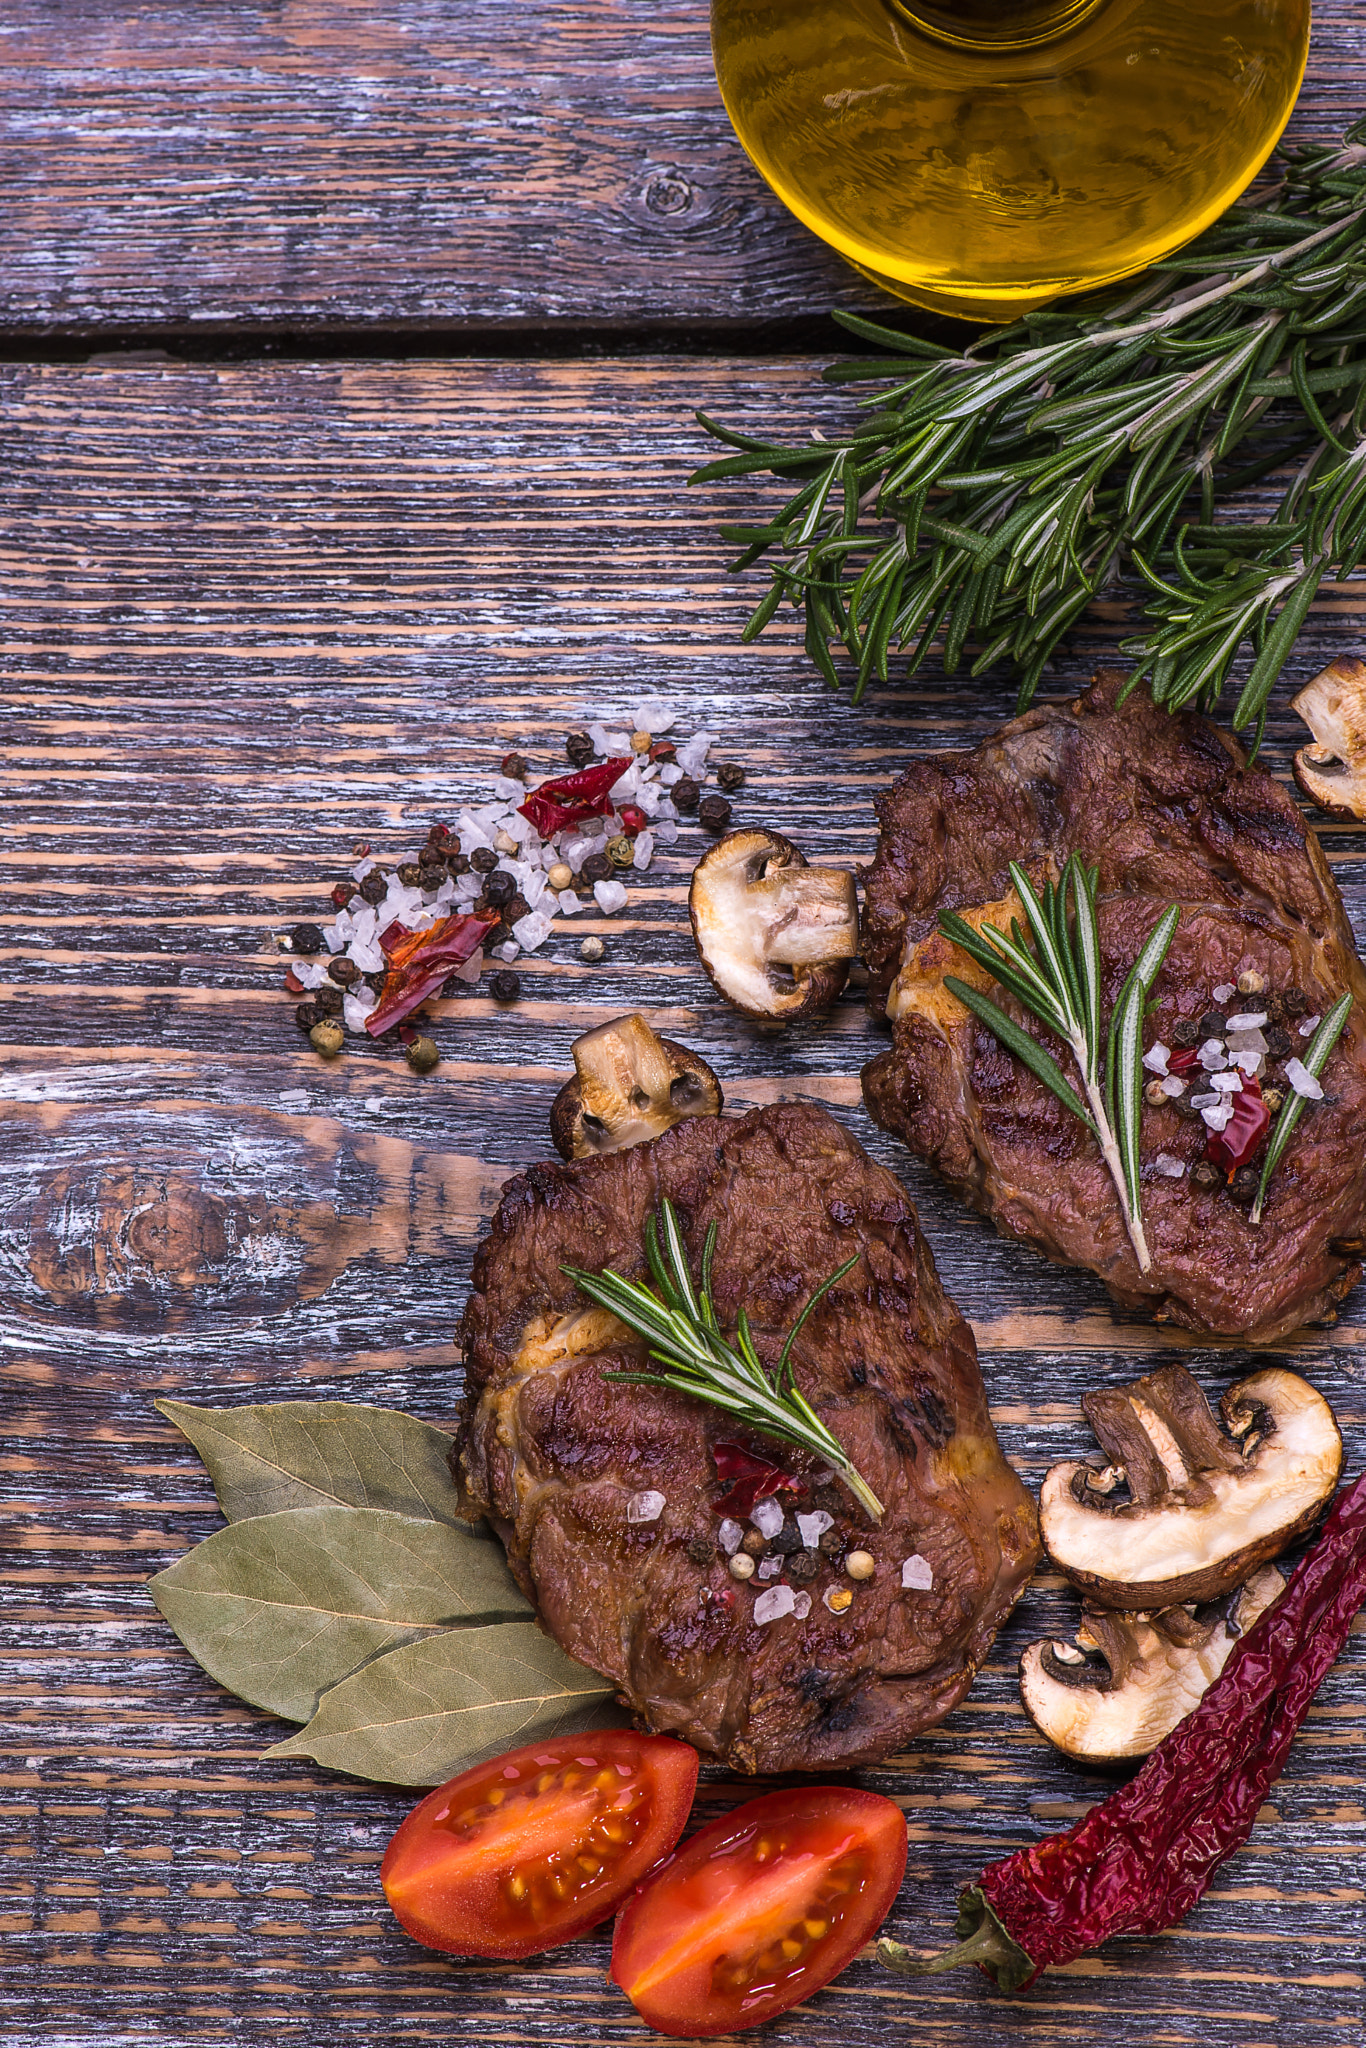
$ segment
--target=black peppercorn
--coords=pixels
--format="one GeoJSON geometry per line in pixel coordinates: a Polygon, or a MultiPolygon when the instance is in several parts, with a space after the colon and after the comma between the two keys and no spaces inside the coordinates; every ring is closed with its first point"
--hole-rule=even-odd
{"type": "Polygon", "coordinates": [[[612,863],[606,854],[600,852],[588,856],[584,861],[580,870],[582,878],[591,883],[608,879],[611,873],[612,863]]]}
{"type": "Polygon", "coordinates": [[[372,869],[359,884],[359,892],[364,902],[373,906],[378,904],[386,897],[388,885],[387,878],[380,869],[372,869]]]}
{"type": "Polygon", "coordinates": [[[847,1537],[839,1528],[833,1527],[823,1532],[818,1541],[818,1551],[828,1559],[835,1560],[841,1558],[847,1546],[847,1537]]]}
{"type": "Polygon", "coordinates": [[[367,972],[362,977],[366,985],[377,994],[382,994],[387,976],[387,968],[377,971],[367,972]]]}
{"type": "Polygon", "coordinates": [[[740,1547],[747,1555],[756,1558],[767,1554],[767,1540],[757,1528],[750,1528],[743,1536],[740,1547]]]}
{"type": "Polygon", "coordinates": [[[471,859],[457,848],[446,855],[446,866],[449,873],[454,876],[465,875],[471,871],[471,859]]]}
{"type": "Polygon", "coordinates": [[[1177,1017],[1171,1028],[1171,1036],[1174,1047],[1178,1049],[1193,1049],[1201,1043],[1198,1021],[1187,1017],[1177,1017]]]}
{"type": "Polygon", "coordinates": [[[715,1559],[715,1550],[704,1539],[694,1538],[687,1543],[686,1550],[689,1559],[695,1566],[708,1567],[715,1559]]]}
{"type": "Polygon", "coordinates": [[[816,1488],[813,1498],[817,1508],[833,1516],[839,1516],[846,1511],[846,1502],[840,1490],[832,1484],[826,1483],[816,1488]]]}
{"type": "Polygon", "coordinates": [[[810,1549],[802,1548],[789,1557],[787,1567],[787,1575],[790,1581],[795,1584],[808,1583],[816,1578],[820,1569],[821,1559],[817,1552],[810,1549]]]}
{"type": "Polygon", "coordinates": [[[790,1556],[803,1548],[801,1536],[795,1525],[788,1520],[769,1540],[766,1554],[790,1556]]]}
{"type": "Polygon", "coordinates": [[[1227,1017],[1225,1012],[1212,1008],[1202,1015],[1197,1026],[1200,1036],[1200,1042],[1213,1037],[1222,1037],[1227,1027],[1227,1017]]]}
{"type": "Polygon", "coordinates": [[[526,759],[513,751],[502,758],[501,771],[504,776],[515,781],[525,782],[528,772],[528,764],[526,759]]]}
{"type": "Polygon", "coordinates": [[[504,922],[511,926],[530,913],[530,906],[519,892],[514,894],[504,909],[504,922]]]}
{"type": "Polygon", "coordinates": [[[502,969],[491,976],[489,985],[490,991],[495,1000],[501,1003],[510,1003],[517,999],[521,991],[520,976],[508,969],[502,969]]]}
{"type": "Polygon", "coordinates": [[[327,971],[328,975],[333,982],[343,988],[351,986],[359,977],[360,971],[354,960],[344,955],[339,955],[330,961],[327,971]]]}
{"type": "Polygon", "coordinates": [[[674,783],[669,793],[676,808],[681,812],[691,812],[697,808],[700,796],[700,786],[694,777],[684,775],[674,783]]]}
{"type": "Polygon", "coordinates": [[[469,857],[471,869],[481,874],[490,874],[497,868],[498,856],[492,847],[481,847],[475,849],[469,857]]]}
{"type": "Polygon", "coordinates": [[[489,874],[482,893],[482,900],[490,907],[501,910],[511,902],[516,892],[516,885],[514,877],[505,871],[500,870],[489,874]]]}
{"type": "Polygon", "coordinates": [[[1264,1031],[1268,1058],[1275,1060],[1284,1060],[1290,1057],[1294,1050],[1294,1041],[1289,1033],[1280,1025],[1271,1025],[1264,1031]]]}
{"type": "Polygon", "coordinates": [[[399,881],[407,887],[418,886],[421,872],[418,862],[406,862],[399,865],[397,872],[399,881]]]}
{"type": "Polygon", "coordinates": [[[315,956],[323,950],[325,942],[321,929],[313,923],[298,923],[287,933],[288,949],[297,955],[307,957],[315,956]]]}
{"type": "Polygon", "coordinates": [[[1202,1159],[1195,1164],[1191,1170],[1191,1182],[1194,1187],[1207,1191],[1215,1189],[1221,1184],[1223,1177],[1218,1167],[1209,1159],[1202,1159]]]}
{"type": "Polygon", "coordinates": [[[576,769],[581,769],[591,764],[595,756],[595,750],[592,740],[586,732],[572,731],[566,736],[566,753],[569,760],[576,769]]]}
{"type": "Polygon", "coordinates": [[[1308,998],[1300,988],[1292,986],[1280,992],[1280,1008],[1285,1019],[1299,1017],[1307,1013],[1309,1006],[1308,998]]]}
{"type": "Polygon", "coordinates": [[[732,807],[725,797],[712,794],[702,799],[699,805],[699,821],[706,830],[719,833],[729,825],[732,814],[732,807]]]}
{"type": "Polygon", "coordinates": [[[718,765],[716,772],[717,783],[720,789],[727,794],[733,793],[741,787],[745,780],[745,770],[740,764],[732,762],[718,765]]]}
{"type": "Polygon", "coordinates": [[[295,1013],[295,1022],[302,1031],[309,1032],[320,1019],[320,1014],[315,1004],[311,1000],[298,1004],[295,1013]]]}
{"type": "Polygon", "coordinates": [[[341,989],[330,983],[326,983],[314,992],[314,1002],[320,1019],[342,1015],[344,999],[341,989]]]}
{"type": "Polygon", "coordinates": [[[1231,1200],[1240,1207],[1251,1207],[1256,1198],[1260,1182],[1260,1172],[1255,1168],[1248,1166],[1235,1171],[1228,1187],[1228,1193],[1231,1200]]]}
{"type": "MultiPolygon", "coordinates": [[[[416,884],[425,892],[432,893],[438,890],[448,878],[445,863],[420,866],[416,874],[416,884]]],[[[403,871],[400,871],[400,878],[403,879],[403,871]]]]}

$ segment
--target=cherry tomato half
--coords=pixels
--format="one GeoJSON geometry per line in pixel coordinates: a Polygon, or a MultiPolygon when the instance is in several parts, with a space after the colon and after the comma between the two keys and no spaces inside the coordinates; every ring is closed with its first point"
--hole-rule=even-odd
{"type": "Polygon", "coordinates": [[[687,1820],[698,1773],[698,1754],[682,1741],[616,1730],[544,1740],[491,1760],[449,1781],[421,1802],[394,1833],[381,1865],[381,1881],[391,1909],[407,1932],[429,1947],[452,1953],[504,1959],[522,1958],[570,1940],[607,1918],[677,1840],[687,1820]]]}
{"type": "Polygon", "coordinates": [[[611,1974],[649,2025],[666,2034],[688,2038],[713,2036],[761,2023],[790,2008],[834,1978],[883,1922],[899,1890],[908,1852],[904,1815],[891,1800],[864,1791],[816,1786],[776,1793],[745,1803],[691,1837],[624,1905],[615,1931],[611,1974]]]}

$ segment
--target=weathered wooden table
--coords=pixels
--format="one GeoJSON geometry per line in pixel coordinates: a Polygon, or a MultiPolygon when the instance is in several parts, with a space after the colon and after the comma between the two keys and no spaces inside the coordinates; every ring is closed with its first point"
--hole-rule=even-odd
{"type": "MultiPolygon", "coordinates": [[[[1002,1441],[1026,1475],[1087,1442],[1076,1399],[1089,1384],[1181,1354],[1213,1385],[1245,1364],[1238,1350],[1189,1352],[966,1216],[861,1111],[857,1071],[881,1036],[851,996],[821,1025],[765,1039],[719,1008],[692,955],[683,907],[696,832],[660,857],[621,917],[568,924],[525,967],[520,1003],[443,1002],[433,1078],[369,1046],[324,1066],[294,1029],[271,933],[316,911],[359,840],[395,851],[472,796],[508,744],[548,769],[568,728],[662,688],[749,770],[737,815],[790,829],[807,852],[854,862],[872,849],[871,792],[912,753],[970,739],[1009,709],[1010,687],[891,686],[855,712],[817,687],[791,635],[737,644],[757,582],[728,582],[714,525],[739,499],[683,487],[707,447],[690,413],[804,424],[841,403],[813,386],[834,305],[871,305],[869,290],[777,209],[733,141],[712,84],[702,0],[405,0],[385,11],[351,0],[15,0],[4,25],[0,323],[6,435],[4,937],[0,1246],[8,1564],[3,1755],[3,2038],[12,2043],[495,2041],[584,2047],[656,2039],[604,1980],[605,1935],[519,1968],[452,1963],[411,1945],[384,1910],[375,1867],[408,1797],[259,1756],[283,1729],[220,1692],[183,1653],[146,1599],[144,1579],[218,1524],[206,1473],[151,1403],[351,1396],[449,1421],[461,1382],[453,1330],[475,1240],[506,1173],[546,1152],[546,1109],[577,1032],[630,1007],[706,1052],[737,1107],[792,1096],[828,1103],[911,1187],[948,1284],[974,1320],[1002,1441]],[[609,941],[602,967],[577,957],[586,929],[609,941]]],[[[1317,2048],[1366,2036],[1361,1950],[1366,1697],[1360,1622],[1252,1839],[1184,1927],[1159,1940],[1119,1942],[1007,2005],[974,1976],[909,1987],[865,1959],[766,2037],[804,2048],[898,2037],[939,2044],[1154,2042],[1317,2048]]],[[[1057,1581],[1042,1577],[952,1719],[866,1780],[905,1805],[912,1852],[895,1928],[931,1942],[961,1880],[1086,1806],[1104,1787],[1048,1752],[1023,1721],[1012,1672],[1020,1644],[1068,1613],[1057,1581]]],[[[1333,134],[1361,107],[1366,41],[1351,0],[1322,6],[1296,135],[1333,134]]],[[[1355,1470],[1366,1450],[1360,1295],[1337,1325],[1282,1348],[1338,1406],[1355,1470]]],[[[1358,646],[1359,591],[1334,589],[1316,609],[1292,674],[1358,646]]],[[[1366,933],[1364,842],[1330,828],[1330,857],[1366,933]]],[[[1081,681],[1121,630],[1096,619],[1053,684],[1081,681]]],[[[1283,773],[1293,721],[1280,717],[1269,756],[1283,773]]],[[[712,1773],[704,1811],[742,1789],[712,1773]]]]}

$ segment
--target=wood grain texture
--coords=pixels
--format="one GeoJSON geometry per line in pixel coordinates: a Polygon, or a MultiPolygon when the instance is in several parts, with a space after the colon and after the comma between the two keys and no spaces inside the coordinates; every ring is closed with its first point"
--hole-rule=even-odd
{"type": "MultiPolygon", "coordinates": [[[[705,0],[411,0],[383,9],[362,0],[176,0],[134,7],[107,0],[12,0],[0,39],[0,180],[0,338],[116,347],[119,337],[231,341],[231,334],[345,336],[354,350],[368,329],[447,334],[458,347],[482,333],[595,335],[753,329],[886,302],[785,212],[752,168],[731,131],[713,81],[705,0]]],[[[1307,90],[1291,124],[1294,137],[1334,135],[1366,105],[1366,32],[1356,0],[1318,0],[1307,90]]]]}
{"type": "MultiPolygon", "coordinates": [[[[368,1044],[325,1066],[295,1031],[271,933],[321,909],[359,840],[396,854],[473,797],[508,744],[549,768],[570,726],[661,686],[749,772],[736,815],[788,830],[808,855],[860,861],[872,851],[871,792],[913,753],[970,740],[1010,709],[1007,685],[889,687],[856,712],[814,685],[788,627],[748,651],[737,640],[752,588],[727,582],[713,520],[736,501],[683,490],[702,445],[687,408],[698,399],[729,419],[809,418],[810,363],[599,363],[18,370],[3,373],[10,500],[4,543],[0,920],[0,1455],[7,1506],[0,1824],[3,2012],[15,2048],[101,2042],[510,2043],[579,2048],[657,2041],[604,1981],[605,1934],[521,1968],[460,1963],[415,1949],[383,1910],[375,1868],[406,1797],[259,1756],[285,1729],[227,1697],[193,1666],[147,1601],[145,1579],[219,1524],[206,1473],[151,1402],[361,1397],[449,1423],[461,1380],[453,1336],[474,1243],[506,1173],[546,1153],[545,1114],[578,1031],[630,1007],[706,1053],[735,1107],[793,1097],[825,1101],[912,1190],[947,1284],[974,1320],[1004,1447],[1029,1479],[1089,1442],[1076,1404],[1085,1387],[1179,1355],[1213,1388],[1244,1367],[1238,1346],[1184,1352],[1149,1324],[1117,1315],[1094,1280],[1047,1266],[969,1217],[859,1107],[856,1071],[883,1037],[851,995],[825,1021],[770,1039],[718,1006],[687,941],[684,902],[694,828],[641,880],[621,917],[575,919],[525,965],[523,1000],[501,1009],[479,993],[437,1006],[442,1063],[427,1080],[368,1044]],[[597,970],[576,956],[586,929],[609,941],[597,970]]],[[[1182,1929],[1154,1941],[1118,1941],[1008,2005],[972,1976],[912,1987],[861,1959],[837,1984],[763,2033],[774,2048],[870,2048],[889,2033],[930,2048],[1088,2048],[1129,2034],[1204,2048],[1318,2048],[1361,2040],[1366,1671],[1360,1622],[1245,1850],[1182,1929]]],[[[893,1928],[930,1946],[948,1926],[956,1886],[1102,1796],[1105,1782],[1051,1755],[1023,1721],[1012,1671],[1020,1647],[1072,1611],[1056,1579],[1034,1586],[964,1706],[906,1755],[860,1777],[906,1807],[912,1858],[893,1928]]],[[[1353,1472],[1366,1456],[1365,1291],[1334,1327],[1278,1347],[1338,1408],[1353,1472]]],[[[1294,665],[1300,682],[1331,653],[1359,651],[1361,594],[1349,587],[1318,608],[1294,665]]],[[[1325,834],[1360,934],[1366,927],[1362,837],[1325,834]]],[[[1081,682],[1121,630],[1109,619],[1083,635],[1053,685],[1081,682]]],[[[749,1789],[709,1773],[704,1817],[749,1789]]],[[[1279,714],[1269,757],[1283,773],[1294,721],[1279,714]]]]}

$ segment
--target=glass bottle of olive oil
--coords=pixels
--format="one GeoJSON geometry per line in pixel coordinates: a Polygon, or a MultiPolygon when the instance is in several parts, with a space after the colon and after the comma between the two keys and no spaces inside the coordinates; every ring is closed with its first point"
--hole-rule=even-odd
{"type": "Polygon", "coordinates": [[[713,43],[720,89],[741,142],[776,193],[797,216],[879,284],[917,304],[978,319],[1008,320],[1060,294],[1085,290],[1136,272],[1194,237],[1229,205],[1265,161],[1291,112],[1307,59],[1310,0],[712,0],[713,43]]]}

